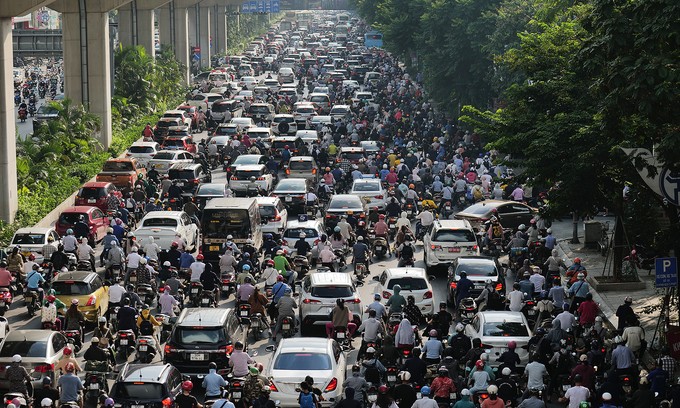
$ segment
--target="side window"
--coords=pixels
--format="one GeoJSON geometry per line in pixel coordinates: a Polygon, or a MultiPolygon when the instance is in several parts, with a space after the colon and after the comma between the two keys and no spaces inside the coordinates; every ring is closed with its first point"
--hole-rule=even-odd
{"type": "Polygon", "coordinates": [[[282,212],[284,209],[283,203],[279,200],[280,201],[277,201],[276,207],[277,211],[282,212]]]}
{"type": "Polygon", "coordinates": [[[176,369],[172,368],[171,371],[170,375],[168,377],[168,386],[170,390],[171,391],[175,391],[181,384],[181,376],[180,372],[176,369]]]}
{"type": "Polygon", "coordinates": [[[239,327],[239,321],[234,311],[232,311],[227,319],[228,325],[232,328],[227,331],[231,333],[239,327]]]}
{"type": "Polygon", "coordinates": [[[386,286],[387,275],[386,272],[383,272],[380,276],[380,281],[381,285],[386,286]]]}
{"type": "Polygon", "coordinates": [[[512,205],[513,211],[513,212],[518,213],[529,213],[529,209],[528,208],[521,205],[512,205]]]}
{"type": "Polygon", "coordinates": [[[472,322],[473,327],[477,333],[478,331],[479,333],[480,326],[479,322],[479,318],[475,317],[472,322]]]}
{"type": "Polygon", "coordinates": [[[59,236],[55,231],[51,231],[50,233],[50,237],[51,235],[55,241],[58,241],[60,237],[59,236]]]}
{"type": "Polygon", "coordinates": [[[90,284],[90,288],[91,292],[89,293],[92,293],[97,290],[101,288],[103,284],[102,283],[101,278],[97,276],[90,284]]]}
{"type": "Polygon", "coordinates": [[[507,206],[502,206],[498,208],[498,212],[499,214],[503,214],[512,213],[513,211],[512,205],[505,205],[507,206]]]}
{"type": "Polygon", "coordinates": [[[99,209],[95,209],[92,213],[92,218],[94,219],[98,219],[103,217],[103,213],[99,209]]]}
{"type": "Polygon", "coordinates": [[[335,357],[335,359],[337,363],[340,357],[341,351],[341,349],[338,343],[334,341],[332,344],[334,359],[335,357]]]}
{"type": "Polygon", "coordinates": [[[55,352],[57,353],[65,347],[66,343],[65,339],[60,333],[56,333],[58,334],[55,334],[52,340],[52,346],[55,352]]]}
{"type": "Polygon", "coordinates": [[[309,276],[306,276],[304,279],[302,286],[304,291],[309,293],[311,290],[311,282],[309,276]]]}
{"type": "Polygon", "coordinates": [[[189,217],[185,212],[181,217],[181,220],[183,224],[187,225],[191,224],[191,221],[189,217]]]}

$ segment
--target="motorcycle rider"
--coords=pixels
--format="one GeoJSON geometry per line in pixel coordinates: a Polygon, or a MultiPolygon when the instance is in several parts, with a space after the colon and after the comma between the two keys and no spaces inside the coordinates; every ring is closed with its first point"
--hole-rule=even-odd
{"type": "Polygon", "coordinates": [[[472,349],[472,342],[470,338],[464,332],[464,325],[458,322],[455,327],[455,334],[451,336],[448,342],[449,347],[453,349],[453,356],[456,360],[463,361],[464,356],[472,349]]]}
{"type": "Polygon", "coordinates": [[[250,277],[246,277],[244,283],[239,286],[236,293],[236,297],[239,303],[247,303],[251,296],[255,290],[255,286],[252,285],[252,280],[250,277]]]}
{"type": "Polygon", "coordinates": [[[295,313],[294,309],[298,307],[296,302],[291,295],[293,293],[289,287],[285,287],[283,296],[276,302],[276,308],[278,317],[276,323],[276,325],[272,334],[272,339],[276,342],[276,337],[282,326],[282,322],[284,318],[288,317],[294,322],[296,322],[295,313]]]}
{"type": "Polygon", "coordinates": [[[356,265],[360,263],[365,265],[368,269],[368,260],[370,259],[371,255],[370,251],[368,247],[364,242],[364,236],[358,236],[356,242],[353,246],[353,267],[356,272],[356,265]]]}
{"type": "Polygon", "coordinates": [[[452,380],[449,376],[449,372],[447,368],[441,365],[438,370],[438,375],[433,380],[430,386],[431,392],[434,396],[435,401],[440,404],[444,403],[448,405],[452,402],[450,398],[450,394],[456,391],[456,386],[452,380]]]}
{"type": "Polygon", "coordinates": [[[90,345],[83,355],[84,360],[87,362],[109,362],[115,365],[115,360],[108,350],[100,346],[100,339],[95,336],[91,339],[91,343],[90,345]]]}
{"type": "Polygon", "coordinates": [[[344,380],[343,387],[346,390],[352,389],[352,398],[357,401],[362,401],[363,395],[368,388],[368,384],[364,377],[361,374],[361,367],[358,363],[352,365],[351,372],[351,376],[350,376],[344,380]]]}
{"type": "Polygon", "coordinates": [[[398,266],[403,267],[409,264],[413,265],[415,261],[414,257],[415,255],[415,249],[411,241],[411,236],[407,235],[404,242],[397,248],[396,252],[399,259],[398,266]]]}
{"type": "Polygon", "coordinates": [[[122,268],[125,257],[125,255],[122,249],[116,241],[112,242],[105,261],[106,273],[107,276],[112,277],[112,268],[115,264],[122,268]]]}
{"type": "Polygon", "coordinates": [[[193,384],[190,380],[182,381],[181,387],[183,392],[175,397],[174,404],[179,408],[203,408],[203,405],[200,404],[195,397],[190,394],[193,388],[193,384]]]}
{"type": "Polygon", "coordinates": [[[214,273],[207,264],[200,276],[200,282],[203,286],[203,293],[209,292],[213,294],[213,303],[216,305],[217,302],[215,298],[214,293],[221,285],[221,281],[219,277],[214,273]]]}
{"type": "Polygon", "coordinates": [[[172,289],[170,285],[166,284],[164,288],[164,292],[159,298],[158,303],[161,308],[160,312],[171,317],[176,317],[174,310],[175,306],[179,305],[179,301],[172,294],[172,289]]]}
{"type": "Polygon", "coordinates": [[[11,364],[5,368],[5,377],[9,383],[9,392],[18,392],[28,396],[27,387],[27,383],[32,380],[29,374],[21,364],[22,358],[18,353],[12,356],[11,364]]]}
{"type": "Polygon", "coordinates": [[[201,277],[203,273],[206,269],[206,264],[203,262],[204,258],[203,254],[197,254],[196,261],[192,263],[189,267],[191,273],[190,282],[199,282],[201,277]]]}
{"type": "Polygon", "coordinates": [[[226,249],[224,254],[220,256],[219,265],[220,273],[221,275],[232,274],[232,276],[235,272],[235,268],[238,263],[236,259],[233,255],[233,251],[228,247],[226,249]]]}
{"type": "Polygon", "coordinates": [[[76,400],[81,408],[83,403],[82,398],[82,390],[84,389],[82,381],[75,374],[75,367],[73,363],[68,363],[65,368],[66,374],[59,377],[58,384],[60,392],[60,402],[63,406],[67,402],[76,400]]]}
{"type": "Polygon", "coordinates": [[[128,330],[132,330],[136,334],[138,333],[137,324],[136,324],[138,316],[136,308],[131,307],[131,302],[129,297],[123,297],[123,306],[119,310],[117,315],[118,327],[118,331],[128,330]]]}
{"type": "Polygon", "coordinates": [[[252,359],[249,354],[243,351],[244,347],[243,342],[237,341],[234,346],[234,351],[233,351],[229,361],[229,366],[232,367],[232,372],[234,377],[245,377],[249,372],[249,366],[247,365],[254,363],[252,359]]]}
{"type": "Polygon", "coordinates": [[[416,236],[419,237],[421,236],[421,232],[423,232],[423,235],[429,232],[434,222],[434,215],[430,210],[430,206],[425,200],[422,205],[424,210],[418,214],[415,219],[419,221],[416,225],[416,236]]]}
{"type": "Polygon", "coordinates": [[[402,289],[400,285],[396,284],[393,288],[393,293],[390,297],[385,305],[389,310],[389,314],[402,312],[404,307],[406,304],[406,299],[400,293],[402,289]]]}
{"type": "Polygon", "coordinates": [[[356,325],[352,320],[352,314],[348,307],[345,304],[345,300],[341,298],[336,300],[336,305],[331,313],[331,322],[326,323],[326,333],[328,338],[333,338],[335,328],[340,327],[346,328],[348,333],[348,338],[352,338],[357,329],[356,325]]]}
{"type": "Polygon", "coordinates": [[[89,262],[92,271],[96,273],[95,264],[95,260],[94,256],[95,252],[93,248],[88,244],[87,238],[80,238],[79,243],[76,254],[79,262],[89,262]]]}
{"type": "Polygon", "coordinates": [[[217,374],[217,366],[215,362],[209,362],[209,372],[204,378],[202,384],[203,388],[205,388],[205,400],[216,399],[221,398],[221,388],[228,386],[222,375],[217,374]]]}

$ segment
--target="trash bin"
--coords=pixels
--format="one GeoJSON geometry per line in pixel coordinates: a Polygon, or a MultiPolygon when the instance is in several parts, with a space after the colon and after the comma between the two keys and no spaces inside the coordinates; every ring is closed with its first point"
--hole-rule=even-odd
{"type": "Polygon", "coordinates": [[[602,230],[603,226],[600,221],[593,220],[589,220],[584,222],[585,235],[584,240],[585,248],[598,249],[599,247],[598,241],[599,242],[602,236],[602,230]]]}

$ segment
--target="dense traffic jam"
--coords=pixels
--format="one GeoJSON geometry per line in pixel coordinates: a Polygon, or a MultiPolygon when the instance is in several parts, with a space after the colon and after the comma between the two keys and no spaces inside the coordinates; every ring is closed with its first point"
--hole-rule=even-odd
{"type": "Polygon", "coordinates": [[[53,228],[25,228],[18,230],[0,267],[0,315],[25,306],[29,317],[38,315],[41,329],[20,329],[1,317],[0,384],[7,407],[95,406],[133,408],[324,407],[541,407],[558,402],[573,407],[653,406],[665,396],[669,360],[663,357],[657,370],[639,375],[637,361],[644,349],[644,336],[628,300],[621,310],[619,328],[610,331],[603,323],[578,258],[568,267],[557,254],[556,239],[541,212],[550,192],[533,190],[503,164],[498,151],[484,151],[478,136],[445,117],[427,100],[420,75],[412,76],[388,52],[362,45],[368,27],[347,13],[317,12],[286,20],[251,43],[245,55],[222,57],[212,71],[198,75],[185,102],[142,130],[143,140],[132,145],[125,156],[107,161],[97,179],[82,186],[72,207],[63,210],[53,228]]]}

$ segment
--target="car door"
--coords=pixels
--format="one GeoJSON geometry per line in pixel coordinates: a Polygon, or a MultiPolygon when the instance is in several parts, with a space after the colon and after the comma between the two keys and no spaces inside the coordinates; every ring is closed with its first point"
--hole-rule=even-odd
{"type": "Polygon", "coordinates": [[[90,221],[94,228],[95,240],[99,241],[99,240],[103,238],[106,233],[106,230],[108,226],[108,218],[104,216],[103,212],[100,209],[96,208],[90,213],[90,221]]]}
{"type": "Polygon", "coordinates": [[[511,205],[512,209],[517,225],[522,224],[529,225],[530,221],[533,216],[529,207],[523,205],[518,203],[516,203],[511,205]]]}
{"type": "Polygon", "coordinates": [[[514,228],[520,224],[517,221],[517,215],[514,211],[512,204],[505,204],[507,205],[502,205],[498,207],[498,212],[500,219],[501,225],[505,228],[514,228]]]}

